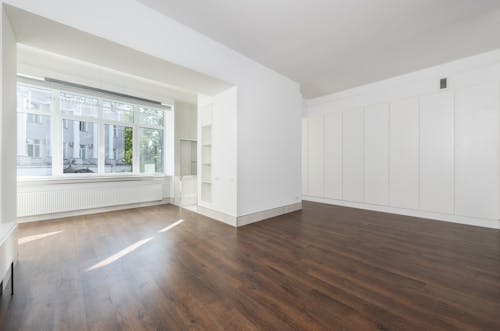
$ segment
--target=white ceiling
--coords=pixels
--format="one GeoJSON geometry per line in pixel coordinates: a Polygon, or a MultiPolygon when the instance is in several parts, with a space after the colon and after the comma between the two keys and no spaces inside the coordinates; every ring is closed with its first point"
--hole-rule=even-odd
{"type": "Polygon", "coordinates": [[[230,84],[198,72],[115,43],[25,11],[11,6],[6,6],[8,16],[16,36],[16,41],[20,44],[90,64],[150,81],[162,86],[167,96],[174,99],[192,103],[196,102],[196,94],[200,93],[210,95],[214,95],[228,88],[230,84]],[[117,58],[116,54],[121,54],[117,58]]]}
{"type": "Polygon", "coordinates": [[[196,30],[301,83],[303,95],[308,98],[315,97],[402,74],[493,49],[500,48],[500,0],[250,0],[138,0],[146,5],[196,30]]]}

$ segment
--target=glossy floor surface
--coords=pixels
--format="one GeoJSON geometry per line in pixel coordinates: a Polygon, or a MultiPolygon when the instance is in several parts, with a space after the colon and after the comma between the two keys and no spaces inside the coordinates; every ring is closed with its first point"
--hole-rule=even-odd
{"type": "Polygon", "coordinates": [[[186,210],[168,205],[70,218],[21,225],[19,230],[20,246],[14,297],[10,297],[8,287],[0,301],[0,330],[500,330],[500,231],[482,228],[305,202],[304,210],[236,229],[186,210]]]}

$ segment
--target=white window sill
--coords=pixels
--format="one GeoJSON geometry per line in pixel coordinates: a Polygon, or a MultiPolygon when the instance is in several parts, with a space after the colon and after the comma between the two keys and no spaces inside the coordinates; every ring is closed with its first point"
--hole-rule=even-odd
{"type": "Polygon", "coordinates": [[[113,182],[134,181],[161,181],[171,176],[163,174],[141,175],[137,175],[96,175],[92,176],[86,175],[69,175],[57,177],[18,177],[17,182],[18,186],[31,185],[60,184],[89,183],[113,182]]]}

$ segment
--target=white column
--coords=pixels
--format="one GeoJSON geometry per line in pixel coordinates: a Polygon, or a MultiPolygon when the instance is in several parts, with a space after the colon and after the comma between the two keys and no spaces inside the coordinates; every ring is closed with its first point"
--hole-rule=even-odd
{"type": "Polygon", "coordinates": [[[21,115],[23,116],[19,116],[20,121],[19,119],[17,126],[17,143],[19,146],[18,151],[18,155],[23,155],[23,156],[27,155],[26,146],[26,114],[21,115]]]}
{"type": "Polygon", "coordinates": [[[80,125],[79,121],[73,121],[73,143],[74,141],[73,150],[73,158],[79,158],[80,138],[80,133],[79,129],[80,125]]]}
{"type": "Polygon", "coordinates": [[[93,158],[97,158],[98,156],[98,149],[99,151],[98,140],[99,130],[96,124],[88,124],[93,126],[92,132],[93,134],[93,141],[92,156],[93,158]]]}
{"type": "Polygon", "coordinates": [[[111,125],[109,126],[108,135],[108,155],[115,157],[113,153],[114,137],[114,133],[113,126],[111,125]]]}

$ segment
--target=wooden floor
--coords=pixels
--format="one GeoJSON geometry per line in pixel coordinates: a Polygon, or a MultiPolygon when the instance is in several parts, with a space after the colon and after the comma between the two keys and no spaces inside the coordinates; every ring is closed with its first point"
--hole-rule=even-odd
{"type": "Polygon", "coordinates": [[[19,263],[16,268],[16,295],[12,298],[5,291],[0,303],[0,330],[366,330],[500,330],[500,231],[306,202],[304,210],[236,229],[186,210],[168,205],[21,225],[19,263]]]}

